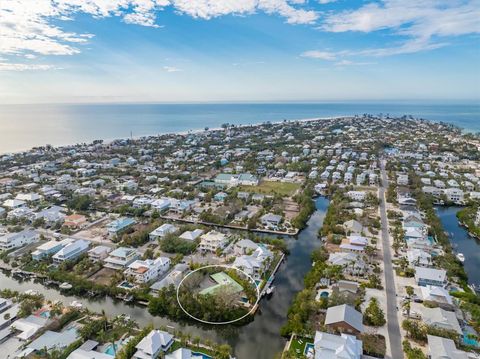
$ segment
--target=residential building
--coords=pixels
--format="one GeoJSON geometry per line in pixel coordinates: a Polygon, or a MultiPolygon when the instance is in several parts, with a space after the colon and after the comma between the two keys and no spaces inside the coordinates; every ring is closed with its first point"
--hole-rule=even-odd
{"type": "Polygon", "coordinates": [[[72,242],[68,244],[64,247],[54,254],[52,258],[55,263],[59,263],[67,261],[76,259],[82,254],[87,252],[89,248],[91,243],[85,240],[80,239],[72,242]]]}
{"type": "Polygon", "coordinates": [[[348,191],[346,194],[346,196],[352,200],[356,201],[360,201],[360,202],[365,200],[367,193],[364,191],[348,191]]]}
{"type": "Polygon", "coordinates": [[[363,315],[354,308],[346,304],[342,304],[344,305],[340,305],[328,308],[326,313],[325,324],[329,329],[341,332],[342,333],[348,333],[357,335],[363,332],[363,315]]]}
{"type": "Polygon", "coordinates": [[[84,215],[78,214],[74,214],[64,217],[64,221],[63,225],[67,227],[74,228],[81,228],[86,225],[87,221],[86,217],[84,215]]]}
{"type": "Polygon", "coordinates": [[[440,269],[420,267],[416,266],[415,269],[415,280],[419,286],[425,286],[429,285],[443,287],[446,283],[446,272],[444,269],[440,269]]]}
{"type": "Polygon", "coordinates": [[[160,226],[150,233],[149,236],[150,240],[156,240],[160,239],[164,237],[168,234],[174,233],[178,231],[178,227],[168,223],[165,223],[160,226]]]}
{"type": "Polygon", "coordinates": [[[88,251],[88,256],[92,261],[97,262],[102,261],[106,258],[107,258],[112,249],[111,247],[100,245],[98,245],[88,251]]]}
{"type": "Polygon", "coordinates": [[[261,223],[266,227],[269,228],[277,229],[280,224],[282,220],[282,216],[273,214],[271,213],[267,213],[260,218],[261,223]]]}
{"type": "Polygon", "coordinates": [[[194,241],[201,236],[204,232],[204,231],[200,229],[196,229],[192,231],[187,231],[181,234],[179,238],[191,241],[194,241]]]}
{"type": "Polygon", "coordinates": [[[218,175],[215,179],[215,183],[223,184],[229,186],[237,186],[241,185],[250,186],[254,186],[259,184],[259,179],[255,176],[247,173],[239,174],[229,174],[223,173],[218,175]]]}
{"type": "Polygon", "coordinates": [[[7,233],[0,237],[0,250],[10,250],[15,248],[19,248],[37,241],[39,238],[39,233],[34,230],[29,230],[27,229],[22,231],[14,233],[7,233]]]}
{"type": "Polygon", "coordinates": [[[200,250],[204,251],[215,252],[218,250],[216,249],[222,249],[226,246],[227,242],[227,237],[222,233],[221,233],[214,230],[205,234],[200,237],[201,241],[199,246],[200,250]]]}
{"type": "Polygon", "coordinates": [[[61,241],[52,240],[37,247],[35,251],[33,252],[32,253],[32,259],[35,260],[41,260],[46,258],[51,255],[53,255],[59,251],[66,246],[74,241],[75,240],[71,238],[67,238],[61,241]]]}
{"type": "Polygon", "coordinates": [[[169,258],[163,257],[159,257],[154,260],[149,259],[145,260],[136,260],[128,265],[128,268],[124,271],[125,275],[133,277],[135,282],[140,284],[149,282],[156,279],[161,275],[167,272],[170,266],[171,262],[169,258]]]}
{"type": "Polygon", "coordinates": [[[460,337],[463,334],[455,312],[445,310],[439,307],[435,308],[423,307],[421,312],[423,324],[424,322],[426,325],[433,326],[439,328],[453,331],[457,332],[460,337]]]}
{"type": "Polygon", "coordinates": [[[448,188],[444,190],[443,191],[449,201],[456,203],[459,203],[464,201],[464,193],[461,189],[457,188],[448,188]]]}
{"type": "Polygon", "coordinates": [[[315,359],[361,359],[363,351],[362,346],[362,341],[358,340],[355,336],[346,334],[336,335],[317,331],[314,340],[315,359]]]}
{"type": "Polygon", "coordinates": [[[137,350],[133,356],[133,359],[155,359],[159,357],[161,353],[165,353],[170,348],[174,341],[172,335],[166,332],[159,330],[152,330],[149,334],[142,339],[135,347],[137,350]]]}
{"type": "Polygon", "coordinates": [[[445,288],[437,286],[426,285],[421,287],[421,297],[424,302],[431,302],[435,303],[440,306],[448,309],[453,306],[453,302],[452,298],[449,293],[445,288]]]}
{"type": "Polygon", "coordinates": [[[133,218],[123,217],[115,220],[111,222],[107,225],[107,230],[110,236],[112,237],[116,235],[118,235],[124,232],[136,224],[136,222],[133,218]]]}
{"type": "Polygon", "coordinates": [[[455,342],[453,340],[441,337],[431,335],[427,335],[428,347],[428,354],[430,359],[478,359],[478,356],[474,353],[466,352],[456,348],[455,342]]]}
{"type": "Polygon", "coordinates": [[[129,264],[136,260],[139,256],[136,250],[132,248],[124,247],[119,247],[111,252],[108,256],[104,261],[104,267],[119,270],[123,270],[127,268],[129,264]]]}

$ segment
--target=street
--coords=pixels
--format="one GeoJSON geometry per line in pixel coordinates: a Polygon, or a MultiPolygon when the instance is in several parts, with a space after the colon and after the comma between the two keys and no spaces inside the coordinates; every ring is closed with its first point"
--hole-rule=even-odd
{"type": "Polygon", "coordinates": [[[385,170],[385,164],[382,160],[381,165],[381,177],[382,185],[379,189],[380,210],[382,233],[383,254],[385,281],[385,288],[387,296],[387,325],[392,356],[393,359],[401,359],[404,357],[402,347],[400,329],[397,314],[397,304],[395,282],[391,253],[391,244],[389,238],[387,217],[385,199],[385,190],[388,186],[388,182],[385,170]]]}

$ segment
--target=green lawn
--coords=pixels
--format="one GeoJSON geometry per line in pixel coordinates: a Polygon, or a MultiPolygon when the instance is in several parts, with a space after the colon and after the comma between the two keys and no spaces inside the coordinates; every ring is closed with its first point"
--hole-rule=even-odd
{"type": "Polygon", "coordinates": [[[303,358],[306,345],[309,343],[311,343],[311,339],[307,338],[297,337],[291,343],[289,351],[296,354],[299,358],[303,358]],[[302,343],[299,342],[302,341],[302,343]]]}
{"type": "Polygon", "coordinates": [[[273,194],[277,193],[283,196],[289,196],[293,195],[298,188],[300,188],[300,184],[296,183],[283,182],[269,181],[262,181],[259,185],[255,186],[241,186],[239,191],[244,191],[257,193],[268,194],[273,194]]]}

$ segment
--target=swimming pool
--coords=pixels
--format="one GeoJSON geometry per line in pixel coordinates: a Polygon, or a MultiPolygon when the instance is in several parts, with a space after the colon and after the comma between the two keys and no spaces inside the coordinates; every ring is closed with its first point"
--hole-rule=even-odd
{"type": "Polygon", "coordinates": [[[193,355],[199,356],[203,359],[213,359],[213,358],[203,353],[199,352],[192,352],[193,355]]]}

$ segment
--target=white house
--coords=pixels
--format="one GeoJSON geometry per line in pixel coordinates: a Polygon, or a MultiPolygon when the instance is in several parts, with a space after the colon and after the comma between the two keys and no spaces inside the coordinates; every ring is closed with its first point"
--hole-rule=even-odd
{"type": "Polygon", "coordinates": [[[346,334],[336,335],[317,331],[314,339],[315,359],[335,359],[333,358],[342,359],[361,359],[363,351],[362,346],[362,341],[358,340],[355,336],[346,334]]]}
{"type": "Polygon", "coordinates": [[[102,261],[106,258],[108,257],[108,255],[112,250],[113,249],[107,246],[99,245],[88,251],[88,256],[91,260],[95,262],[102,261]]]}
{"type": "Polygon", "coordinates": [[[4,234],[4,235],[0,237],[0,250],[10,250],[15,248],[19,248],[37,241],[39,238],[39,233],[33,230],[24,230],[20,232],[4,234]]]}
{"type": "Polygon", "coordinates": [[[104,267],[119,270],[123,270],[131,263],[138,258],[138,254],[136,250],[132,248],[120,247],[109,253],[111,254],[104,260],[104,267]]]}
{"type": "Polygon", "coordinates": [[[163,257],[159,257],[154,260],[146,259],[148,260],[136,260],[127,266],[129,267],[124,271],[125,275],[134,277],[135,283],[146,283],[157,278],[168,270],[171,262],[169,258],[163,257]]]}
{"type": "Polygon", "coordinates": [[[170,334],[166,332],[158,330],[152,330],[149,334],[142,339],[136,346],[137,351],[133,356],[134,359],[155,359],[159,357],[161,353],[165,353],[170,348],[174,341],[174,337],[170,334]]]}
{"type": "Polygon", "coordinates": [[[349,198],[355,201],[364,201],[366,197],[366,192],[364,191],[348,191],[346,194],[348,198],[349,198]]]}
{"type": "Polygon", "coordinates": [[[56,253],[63,248],[69,244],[75,241],[73,238],[67,238],[61,241],[52,240],[41,245],[37,247],[35,251],[33,252],[32,253],[32,259],[37,260],[41,260],[47,257],[56,253]]]}
{"type": "Polygon", "coordinates": [[[213,230],[201,236],[201,241],[199,246],[200,250],[205,251],[214,252],[218,249],[222,249],[226,246],[227,242],[227,237],[222,233],[213,230]]]}
{"type": "Polygon", "coordinates": [[[444,190],[444,194],[445,194],[448,200],[456,203],[461,202],[464,200],[464,193],[461,189],[457,188],[448,188],[444,190]]]}
{"type": "Polygon", "coordinates": [[[196,229],[192,231],[187,231],[181,234],[179,238],[187,240],[193,241],[200,237],[204,232],[204,231],[200,229],[196,229]]]}
{"type": "Polygon", "coordinates": [[[54,254],[52,258],[55,263],[60,263],[65,261],[72,260],[78,258],[82,254],[88,251],[91,243],[88,241],[80,239],[68,244],[64,247],[54,254]]]}
{"type": "Polygon", "coordinates": [[[164,237],[168,234],[174,233],[178,231],[178,227],[168,223],[165,223],[160,226],[150,233],[149,236],[150,240],[156,240],[160,239],[164,237]]]}

